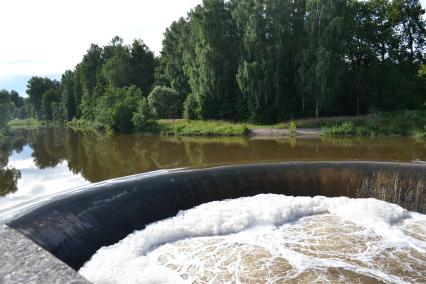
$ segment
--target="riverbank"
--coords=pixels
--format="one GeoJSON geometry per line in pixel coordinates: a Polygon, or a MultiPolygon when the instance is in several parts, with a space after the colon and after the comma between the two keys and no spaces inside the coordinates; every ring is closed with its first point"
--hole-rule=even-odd
{"type": "MultiPolygon", "coordinates": [[[[312,137],[327,136],[331,137],[354,136],[364,137],[373,136],[413,136],[423,140],[426,140],[426,111],[412,111],[381,113],[352,117],[327,117],[316,119],[308,119],[294,120],[272,125],[262,125],[222,121],[190,121],[182,119],[166,120],[162,119],[157,121],[157,124],[145,133],[150,134],[180,136],[203,136],[207,137],[216,136],[227,136],[231,137],[246,136],[273,137],[312,137]]],[[[28,129],[46,126],[51,124],[32,119],[27,120],[14,120],[9,123],[9,127],[13,129],[20,129],[24,128],[28,129]]],[[[81,120],[75,120],[65,123],[65,126],[77,129],[93,129],[105,131],[103,127],[92,122],[81,120]]]]}
{"type": "Polygon", "coordinates": [[[421,139],[426,139],[426,111],[420,110],[418,111],[408,111],[398,112],[378,113],[356,117],[343,117],[319,119],[318,123],[310,120],[304,122],[300,120],[298,126],[304,127],[309,126],[321,125],[321,134],[324,136],[414,136],[421,139]]]}

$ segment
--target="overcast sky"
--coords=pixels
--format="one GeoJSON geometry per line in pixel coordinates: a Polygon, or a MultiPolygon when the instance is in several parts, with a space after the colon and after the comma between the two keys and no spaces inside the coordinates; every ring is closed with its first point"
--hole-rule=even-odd
{"type": "Polygon", "coordinates": [[[201,0],[49,0],[0,0],[0,89],[17,89],[23,96],[26,88],[26,80],[33,75],[46,76],[57,78],[67,69],[72,69],[79,62],[91,43],[103,45],[107,43],[116,35],[122,37],[127,44],[136,38],[141,38],[157,55],[161,48],[163,33],[172,22],[182,16],[186,16],[187,12],[201,2],[201,0]]]}
{"type": "MultiPolygon", "coordinates": [[[[201,2],[200,0],[55,0],[0,0],[0,88],[13,89],[24,95],[28,78],[34,75],[43,76],[59,79],[61,74],[67,69],[72,69],[81,60],[83,55],[92,43],[103,45],[109,42],[113,36],[118,35],[124,39],[125,43],[129,43],[136,38],[142,39],[156,54],[160,51],[163,33],[172,22],[182,16],[186,16],[187,12],[201,2]]],[[[426,0],[421,0],[425,6],[426,0]]]]}

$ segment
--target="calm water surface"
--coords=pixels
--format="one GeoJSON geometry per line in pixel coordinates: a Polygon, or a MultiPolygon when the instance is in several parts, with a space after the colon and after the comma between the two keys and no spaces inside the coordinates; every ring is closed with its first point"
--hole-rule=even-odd
{"type": "Polygon", "coordinates": [[[109,135],[88,131],[78,131],[60,128],[45,128],[31,131],[16,131],[9,141],[0,146],[0,216],[10,208],[43,197],[83,185],[123,176],[162,169],[209,166],[236,163],[246,163],[303,160],[361,160],[384,161],[401,161],[426,160],[426,144],[415,139],[398,137],[391,138],[308,139],[202,138],[183,138],[136,135],[109,135]]]}

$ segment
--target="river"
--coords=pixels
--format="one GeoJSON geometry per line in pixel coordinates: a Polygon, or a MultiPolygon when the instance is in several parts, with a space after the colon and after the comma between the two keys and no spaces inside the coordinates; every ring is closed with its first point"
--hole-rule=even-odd
{"type": "MultiPolygon", "coordinates": [[[[101,249],[81,271],[88,279],[98,282],[128,281],[133,282],[180,282],[198,283],[217,282],[280,282],[284,281],[305,282],[421,282],[426,280],[426,216],[405,210],[396,205],[376,200],[355,200],[346,198],[294,197],[262,195],[254,197],[216,202],[183,212],[176,217],[153,224],[110,247],[101,249]],[[163,236],[167,236],[167,243],[157,243],[163,236]]],[[[16,131],[0,148],[0,221],[5,219],[11,209],[91,183],[138,173],[158,170],[191,167],[205,167],[228,164],[304,160],[315,161],[363,160],[408,162],[426,159],[426,143],[408,137],[344,138],[337,139],[323,138],[290,139],[264,138],[187,138],[152,136],[136,134],[115,134],[67,129],[58,127],[16,131]]]]}

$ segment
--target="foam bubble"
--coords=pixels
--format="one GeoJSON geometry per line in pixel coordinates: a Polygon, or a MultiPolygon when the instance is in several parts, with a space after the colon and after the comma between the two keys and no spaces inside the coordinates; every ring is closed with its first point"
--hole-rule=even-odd
{"type": "MultiPolygon", "coordinates": [[[[426,226],[426,216],[408,211],[396,205],[373,199],[361,199],[314,197],[296,197],[268,194],[251,197],[211,202],[180,213],[175,217],[151,224],[141,231],[137,231],[114,245],[102,248],[79,270],[82,275],[96,283],[178,283],[178,281],[203,282],[199,275],[203,271],[212,271],[211,278],[221,270],[233,275],[231,282],[239,281],[239,277],[234,275],[242,271],[237,264],[246,261],[242,258],[235,258],[235,255],[245,255],[263,256],[262,267],[275,261],[288,268],[288,274],[283,279],[290,279],[304,275],[323,277],[319,271],[330,268],[338,269],[333,274],[348,280],[361,270],[363,276],[396,281],[402,280],[392,272],[380,273],[380,269],[374,268],[374,256],[382,250],[395,249],[393,257],[402,251],[408,251],[411,258],[415,253],[424,254],[426,250],[426,241],[423,237],[425,232],[419,233],[419,229],[414,229],[415,236],[409,233],[412,226],[426,226]],[[297,250],[294,246],[313,247],[321,240],[324,245],[326,240],[342,228],[349,229],[335,241],[337,247],[349,238],[354,238],[354,242],[359,242],[359,253],[350,260],[334,255],[333,248],[323,245],[325,251],[319,255],[303,249],[297,250]],[[217,259],[223,259],[222,251],[226,255],[226,248],[234,252],[225,263],[229,263],[230,267],[215,268],[215,260],[208,257],[211,253],[208,248],[217,252],[217,259]],[[326,232],[316,239],[308,237],[323,230],[326,232]],[[366,248],[362,245],[367,241],[375,245],[366,248]],[[195,257],[194,247],[204,258],[195,257]],[[241,250],[237,244],[242,244],[245,249],[241,250]],[[202,260],[208,259],[211,267],[202,260]],[[312,223],[303,221],[314,218],[312,223]],[[362,266],[356,261],[369,264],[362,266]],[[316,218],[322,218],[320,223],[316,218]]],[[[357,249],[349,245],[345,248],[357,249]]],[[[278,276],[270,274],[271,279],[278,276]]]]}

